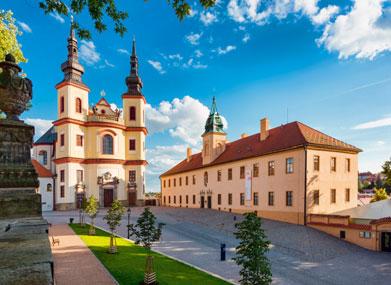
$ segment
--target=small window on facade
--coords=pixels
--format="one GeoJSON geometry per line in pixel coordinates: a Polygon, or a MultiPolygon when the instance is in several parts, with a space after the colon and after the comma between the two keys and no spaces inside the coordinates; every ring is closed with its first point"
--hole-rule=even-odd
{"type": "Polygon", "coordinates": [[[346,202],[350,202],[350,189],[346,188],[348,189],[345,189],[345,200],[346,202]]]}
{"type": "MultiPolygon", "coordinates": [[[[129,170],[129,182],[133,183],[136,182],[136,170],[129,170]]],[[[165,186],[165,179],[164,181],[164,188],[165,186]]]]}
{"type": "Polygon", "coordinates": [[[103,136],[102,140],[103,150],[103,154],[113,154],[113,137],[110,135],[107,134],[103,136]]]}
{"type": "Polygon", "coordinates": [[[229,193],[228,196],[228,205],[232,205],[232,193],[229,193]]]}
{"type": "Polygon", "coordinates": [[[60,97],[60,111],[61,113],[64,112],[64,105],[65,107],[64,101],[64,97],[60,97]]]}
{"type": "Polygon", "coordinates": [[[129,120],[134,120],[132,121],[136,120],[136,107],[132,106],[129,108],[129,120]]]}
{"type": "Polygon", "coordinates": [[[293,173],[294,171],[294,159],[292,158],[287,158],[286,161],[286,173],[289,174],[293,173]]]}
{"type": "Polygon", "coordinates": [[[166,203],[166,196],[163,196],[163,202],[165,206],[166,203]]]}
{"type": "Polygon", "coordinates": [[[47,151],[41,150],[39,153],[39,162],[44,165],[47,165],[47,151]]]}
{"type": "Polygon", "coordinates": [[[228,171],[228,180],[232,180],[232,168],[229,168],[228,171]]]}
{"type": "Polygon", "coordinates": [[[182,195],[180,195],[179,198],[179,204],[182,204],[182,195]]]}
{"type": "Polygon", "coordinates": [[[222,175],[221,170],[218,170],[217,173],[217,181],[220,182],[221,181],[221,177],[222,175]]]}
{"type": "Polygon", "coordinates": [[[350,172],[351,170],[351,160],[348,158],[346,158],[345,163],[346,172],[350,172]]]}
{"type": "Polygon", "coordinates": [[[52,185],[53,184],[49,183],[48,182],[47,186],[46,190],[47,188],[47,192],[52,192],[52,185]]]}
{"type": "Polygon", "coordinates": [[[60,136],[60,146],[64,146],[65,144],[65,136],[66,135],[62,134],[60,136]]]}
{"type": "Polygon", "coordinates": [[[170,205],[171,203],[171,196],[168,196],[168,201],[170,205]]]}
{"type": "Polygon", "coordinates": [[[179,180],[179,186],[182,186],[182,177],[180,177],[179,180]]]}
{"type": "Polygon", "coordinates": [[[286,206],[292,206],[293,204],[293,192],[291,191],[287,191],[286,194],[286,206]]]}
{"type": "Polygon", "coordinates": [[[260,164],[257,163],[253,164],[253,177],[259,177],[259,165],[260,164]]]}
{"type": "Polygon", "coordinates": [[[60,182],[65,182],[65,170],[60,170],[60,182]]]}
{"type": "Polygon", "coordinates": [[[188,176],[185,177],[185,183],[187,187],[188,184],[188,176]]]}
{"type": "Polygon", "coordinates": [[[168,187],[171,187],[171,179],[168,179],[168,187]]]}
{"type": "Polygon", "coordinates": [[[190,203],[189,202],[189,197],[190,196],[186,195],[186,204],[190,203]]]}
{"type": "Polygon", "coordinates": [[[245,204],[244,193],[240,193],[240,205],[244,205],[245,204]]]}
{"type": "Polygon", "coordinates": [[[166,188],[166,180],[163,180],[163,188],[166,188]]]}
{"type": "Polygon", "coordinates": [[[268,164],[268,174],[269,176],[273,176],[275,173],[275,165],[274,161],[269,161],[268,164]]]}
{"type": "Polygon", "coordinates": [[[218,205],[221,205],[221,194],[218,194],[217,198],[219,198],[217,200],[219,201],[217,201],[218,205]]]}
{"type": "Polygon", "coordinates": [[[340,233],[340,239],[345,239],[346,237],[346,232],[343,230],[341,230],[340,233]]]}
{"type": "Polygon", "coordinates": [[[65,197],[65,187],[66,186],[62,185],[60,187],[60,197],[63,198],[65,197]]]}
{"type": "Polygon", "coordinates": [[[240,179],[244,179],[245,177],[245,168],[246,167],[242,166],[240,168],[240,179]]]}
{"type": "Polygon", "coordinates": [[[174,204],[176,204],[176,196],[174,194],[174,204]]]}
{"type": "Polygon", "coordinates": [[[313,193],[313,201],[314,205],[319,205],[319,190],[314,190],[313,193]]]}
{"type": "Polygon", "coordinates": [[[332,172],[336,172],[337,167],[336,164],[336,157],[332,157],[330,163],[330,165],[331,163],[330,168],[332,172]]]}
{"type": "Polygon", "coordinates": [[[208,184],[208,173],[206,170],[204,173],[204,186],[206,187],[208,184]]]}
{"type": "Polygon", "coordinates": [[[192,177],[192,182],[194,186],[196,183],[196,177],[194,174],[192,177]]]}
{"type": "Polygon", "coordinates": [[[78,170],[76,171],[77,183],[80,183],[84,181],[83,178],[83,170],[78,170]]]}
{"type": "Polygon", "coordinates": [[[76,98],[76,112],[78,113],[82,113],[82,100],[80,98],[76,98]]]}
{"type": "Polygon", "coordinates": [[[129,139],[129,150],[131,151],[135,151],[136,149],[136,140],[134,139],[129,139]]]}
{"type": "Polygon", "coordinates": [[[258,206],[259,204],[259,197],[258,192],[254,192],[253,195],[253,204],[254,206],[258,206]]]}
{"type": "Polygon", "coordinates": [[[83,136],[81,135],[76,135],[76,145],[79,146],[83,146],[83,136]]]}
{"type": "Polygon", "coordinates": [[[196,195],[193,195],[193,199],[192,197],[193,201],[193,204],[196,204],[196,195]]]}
{"type": "Polygon", "coordinates": [[[173,181],[173,186],[176,187],[176,178],[174,178],[173,181]]]}
{"type": "Polygon", "coordinates": [[[320,157],[318,155],[314,155],[313,160],[313,165],[314,171],[319,171],[320,169],[320,157]]]}
{"type": "Polygon", "coordinates": [[[330,199],[331,203],[334,203],[332,204],[336,203],[336,189],[331,189],[330,194],[331,195],[330,199]]]}
{"type": "Polygon", "coordinates": [[[274,192],[268,192],[268,204],[269,206],[273,206],[274,204],[274,192]]]}

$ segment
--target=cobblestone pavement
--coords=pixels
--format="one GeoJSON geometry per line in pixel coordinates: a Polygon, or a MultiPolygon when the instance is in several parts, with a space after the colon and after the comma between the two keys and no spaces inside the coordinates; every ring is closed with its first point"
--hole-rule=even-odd
{"type": "MultiPolygon", "coordinates": [[[[295,284],[299,285],[332,284],[391,284],[391,254],[369,251],[348,243],[307,227],[267,220],[263,220],[263,227],[272,243],[272,247],[268,255],[272,263],[273,279],[273,284],[295,284]]],[[[157,215],[158,221],[166,224],[163,230],[162,240],[153,247],[159,251],[234,281],[239,279],[238,268],[232,259],[237,241],[233,236],[235,220],[240,221],[243,216],[230,213],[204,209],[169,208],[165,207],[152,207],[153,212],[157,215]],[[220,243],[225,243],[227,247],[227,261],[220,262],[220,243]]],[[[43,215],[52,223],[67,223],[70,216],[75,218],[78,222],[78,212],[48,212],[43,215]]],[[[143,208],[132,208],[130,223],[135,223],[143,208]]],[[[127,213],[125,214],[118,233],[126,238],[127,213]]],[[[96,224],[106,228],[108,227],[102,219],[106,210],[102,209],[99,213],[96,224]]]]}

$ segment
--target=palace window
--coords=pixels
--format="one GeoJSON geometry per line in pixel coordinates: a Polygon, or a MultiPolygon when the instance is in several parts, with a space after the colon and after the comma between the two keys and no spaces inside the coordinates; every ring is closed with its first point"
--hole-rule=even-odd
{"type": "Polygon", "coordinates": [[[65,103],[64,102],[64,97],[60,97],[60,111],[61,113],[64,112],[65,103]]]}
{"type": "Polygon", "coordinates": [[[77,183],[79,183],[83,182],[83,170],[76,170],[76,173],[77,183]]]}
{"type": "Polygon", "coordinates": [[[258,206],[259,204],[259,197],[258,192],[254,192],[253,195],[253,204],[254,206],[258,206]]]}
{"type": "Polygon", "coordinates": [[[47,185],[47,192],[52,192],[52,185],[53,184],[49,183],[47,185]]]}
{"type": "Polygon", "coordinates": [[[190,203],[189,202],[189,197],[190,196],[186,195],[186,204],[190,203]]]}
{"type": "Polygon", "coordinates": [[[176,204],[176,196],[174,194],[174,204],[176,204]]]}
{"type": "Polygon", "coordinates": [[[81,135],[76,135],[76,145],[79,146],[83,146],[83,136],[81,135]]]}
{"type": "Polygon", "coordinates": [[[171,187],[171,179],[168,179],[168,187],[171,187]]]}
{"type": "Polygon", "coordinates": [[[293,173],[294,171],[294,159],[292,158],[287,158],[286,161],[286,173],[289,174],[293,173]]]}
{"type": "Polygon", "coordinates": [[[204,174],[204,186],[206,187],[208,183],[208,172],[205,171],[204,174]]]}
{"type": "Polygon", "coordinates": [[[229,168],[228,171],[228,180],[232,180],[232,168],[229,168]]]}
{"type": "Polygon", "coordinates": [[[176,187],[176,178],[174,178],[173,182],[173,186],[176,187]]]}
{"type": "Polygon", "coordinates": [[[171,196],[168,196],[168,201],[170,205],[171,203],[171,196]]]}
{"type": "Polygon", "coordinates": [[[318,155],[314,155],[313,160],[313,167],[314,171],[319,171],[320,169],[320,157],[318,155]]]}
{"type": "Polygon", "coordinates": [[[232,193],[229,193],[228,196],[228,205],[232,205],[232,193]]]}
{"type": "Polygon", "coordinates": [[[39,153],[39,162],[44,165],[47,165],[47,151],[41,150],[39,153]]]}
{"type": "Polygon", "coordinates": [[[182,204],[182,195],[180,195],[179,198],[179,204],[182,204]]]}
{"type": "Polygon", "coordinates": [[[65,144],[65,136],[66,135],[62,134],[60,136],[60,146],[64,146],[65,144]]]}
{"type": "MultiPolygon", "coordinates": [[[[136,182],[136,170],[129,170],[129,182],[133,183],[136,182]]],[[[166,184],[164,179],[164,186],[165,188],[165,184],[166,184]]]]}
{"type": "Polygon", "coordinates": [[[330,164],[330,168],[332,172],[336,172],[337,167],[336,162],[337,164],[336,159],[336,157],[331,157],[330,164]]]}
{"type": "Polygon", "coordinates": [[[187,187],[188,184],[188,176],[185,177],[185,183],[187,187]]]}
{"type": "Polygon", "coordinates": [[[134,139],[129,139],[129,150],[131,151],[135,151],[136,149],[136,140],[134,139]]]}
{"type": "Polygon", "coordinates": [[[314,190],[313,193],[313,201],[314,205],[319,205],[319,190],[314,190]]]}
{"type": "Polygon", "coordinates": [[[163,196],[163,202],[165,206],[166,203],[166,196],[163,196]]]}
{"type": "Polygon", "coordinates": [[[179,180],[179,186],[182,186],[182,177],[180,177],[179,180]]]}
{"type": "Polygon", "coordinates": [[[82,113],[82,100],[80,98],[76,98],[76,112],[78,113],[82,113]]]}
{"type": "Polygon", "coordinates": [[[113,154],[113,137],[110,135],[107,134],[103,136],[103,154],[113,154]]]}
{"type": "Polygon", "coordinates": [[[136,107],[132,106],[129,108],[129,120],[133,120],[132,121],[136,120],[136,107]]]}
{"type": "Polygon", "coordinates": [[[221,170],[218,170],[217,173],[217,181],[220,182],[221,181],[221,177],[222,175],[221,170]]]}
{"type": "Polygon", "coordinates": [[[268,192],[268,204],[269,206],[273,206],[274,204],[274,192],[268,192]]]}
{"type": "Polygon", "coordinates": [[[348,188],[346,189],[345,190],[345,200],[346,202],[350,202],[350,189],[348,188]]]}
{"type": "Polygon", "coordinates": [[[365,231],[361,231],[359,234],[360,238],[370,239],[372,235],[371,232],[365,231]]]}
{"type": "Polygon", "coordinates": [[[269,176],[273,176],[275,173],[275,162],[273,161],[269,161],[268,164],[268,174],[269,176]]]}
{"type": "Polygon", "coordinates": [[[166,180],[163,180],[163,188],[166,188],[166,180]]]}
{"type": "Polygon", "coordinates": [[[293,204],[293,192],[291,191],[286,191],[286,206],[292,206],[293,204]]]}
{"type": "Polygon", "coordinates": [[[240,179],[244,179],[245,177],[245,168],[246,167],[242,166],[240,168],[240,179]]]}
{"type": "Polygon", "coordinates": [[[253,164],[253,177],[259,177],[259,165],[260,164],[257,163],[253,164]]]}
{"type": "Polygon", "coordinates": [[[351,160],[348,158],[346,158],[345,161],[345,168],[346,172],[350,172],[351,170],[351,160]]]}
{"type": "Polygon", "coordinates": [[[221,194],[218,194],[217,198],[219,198],[217,200],[219,201],[217,201],[218,205],[221,205],[221,194]]]}
{"type": "Polygon", "coordinates": [[[330,200],[332,204],[336,203],[336,189],[331,189],[330,194],[331,198],[330,196],[330,200]]]}
{"type": "Polygon", "coordinates": [[[245,198],[244,193],[240,193],[240,205],[244,205],[245,203],[245,198]]]}
{"type": "Polygon", "coordinates": [[[65,187],[66,186],[62,185],[60,187],[60,197],[63,198],[65,197],[65,187]]]}
{"type": "Polygon", "coordinates": [[[192,182],[194,186],[196,183],[196,177],[194,174],[192,177],[192,182]]]}
{"type": "Polygon", "coordinates": [[[60,182],[65,182],[65,170],[60,170],[60,182]]]}
{"type": "Polygon", "coordinates": [[[196,195],[193,195],[193,204],[196,204],[196,195]]]}

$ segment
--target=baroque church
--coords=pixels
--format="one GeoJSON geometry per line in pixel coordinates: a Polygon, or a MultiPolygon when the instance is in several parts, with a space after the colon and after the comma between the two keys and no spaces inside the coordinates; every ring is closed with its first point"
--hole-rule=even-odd
{"type": "Polygon", "coordinates": [[[108,101],[103,97],[95,104],[90,106],[89,97],[90,90],[88,86],[82,79],[84,69],[79,61],[77,40],[74,32],[71,28],[67,46],[68,54],[67,60],[60,66],[64,76],[63,80],[55,86],[57,91],[57,120],[53,122],[53,127],[35,142],[33,146],[33,152],[34,164],[39,174],[48,176],[46,169],[52,173],[52,181],[43,183],[40,175],[41,186],[39,190],[43,198],[43,204],[54,205],[46,209],[65,210],[79,208],[83,197],[87,198],[93,194],[98,200],[100,207],[109,207],[114,200],[118,199],[125,205],[143,205],[145,190],[145,170],[147,163],[145,156],[145,139],[148,132],[145,125],[145,108],[146,100],[142,92],[143,85],[138,73],[138,59],[136,53],[136,44],[133,40],[130,62],[130,73],[125,80],[127,90],[122,95],[123,112],[117,109],[113,109],[108,101]]]}

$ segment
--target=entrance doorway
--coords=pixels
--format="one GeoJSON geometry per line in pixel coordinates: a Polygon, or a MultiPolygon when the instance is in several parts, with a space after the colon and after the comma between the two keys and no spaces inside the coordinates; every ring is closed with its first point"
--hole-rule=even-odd
{"type": "Polygon", "coordinates": [[[111,188],[105,188],[104,191],[104,207],[110,207],[113,201],[113,189],[111,188]]]}
{"type": "Polygon", "coordinates": [[[136,206],[137,196],[137,192],[135,191],[129,191],[128,194],[128,200],[129,206],[136,206]]]}
{"type": "Polygon", "coordinates": [[[200,204],[201,208],[203,208],[205,207],[205,197],[203,196],[199,197],[201,198],[201,206],[200,204]]]}
{"type": "Polygon", "coordinates": [[[207,198],[207,205],[208,209],[211,209],[212,207],[212,198],[213,197],[209,196],[207,198]]]}
{"type": "Polygon", "coordinates": [[[391,232],[382,232],[381,235],[381,250],[387,252],[391,252],[391,232]]]}

